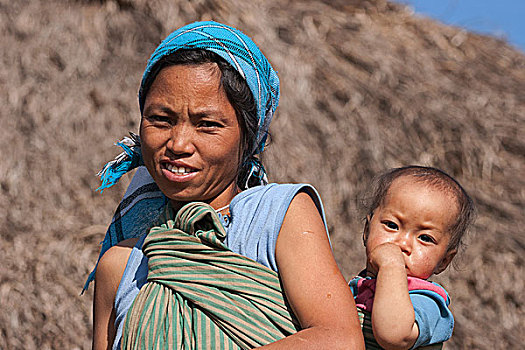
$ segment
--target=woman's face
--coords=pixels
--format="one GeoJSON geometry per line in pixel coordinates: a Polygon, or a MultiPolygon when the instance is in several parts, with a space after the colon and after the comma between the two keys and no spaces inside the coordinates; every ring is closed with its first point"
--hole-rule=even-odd
{"type": "Polygon", "coordinates": [[[230,103],[220,83],[220,71],[214,62],[196,65],[176,65],[162,69],[153,83],[146,97],[140,131],[143,159],[148,170],[163,193],[176,205],[191,201],[204,201],[217,208],[228,204],[237,192],[236,179],[241,153],[241,129],[234,109],[230,103]]]}

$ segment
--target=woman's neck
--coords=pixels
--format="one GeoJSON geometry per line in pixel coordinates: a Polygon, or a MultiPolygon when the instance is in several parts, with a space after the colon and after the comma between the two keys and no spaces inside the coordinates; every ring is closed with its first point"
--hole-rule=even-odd
{"type": "Polygon", "coordinates": [[[183,201],[179,201],[171,200],[171,205],[175,213],[176,213],[185,205],[191,202],[202,202],[208,204],[219,213],[226,214],[229,212],[229,206],[232,200],[235,196],[241,192],[241,190],[235,183],[234,186],[228,186],[226,189],[216,196],[212,198],[204,200],[183,201]]]}

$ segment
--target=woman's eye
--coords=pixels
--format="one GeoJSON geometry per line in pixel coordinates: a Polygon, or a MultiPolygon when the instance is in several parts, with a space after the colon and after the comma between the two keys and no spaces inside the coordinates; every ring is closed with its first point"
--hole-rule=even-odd
{"type": "Polygon", "coordinates": [[[200,127],[205,128],[218,128],[222,126],[223,125],[218,122],[208,120],[204,120],[199,123],[199,125],[200,127]]]}
{"type": "Polygon", "coordinates": [[[421,240],[424,242],[431,243],[435,243],[435,241],[433,237],[429,236],[430,235],[422,234],[424,235],[420,235],[419,238],[421,240]]]}
{"type": "Polygon", "coordinates": [[[391,221],[384,221],[383,224],[388,228],[392,230],[397,230],[399,228],[397,224],[391,221]]]}
{"type": "Polygon", "coordinates": [[[144,117],[149,121],[153,123],[165,123],[169,124],[171,120],[170,119],[169,117],[165,116],[156,115],[153,115],[149,116],[144,117]]]}

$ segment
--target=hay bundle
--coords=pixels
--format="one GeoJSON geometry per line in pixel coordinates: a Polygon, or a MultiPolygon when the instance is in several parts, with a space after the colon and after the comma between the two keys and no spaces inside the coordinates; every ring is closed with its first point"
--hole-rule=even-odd
{"type": "Polygon", "coordinates": [[[524,343],[523,284],[525,177],[525,98],[525,56],[504,42],[414,16],[407,8],[380,0],[356,1],[272,1],[209,0],[168,2],[136,0],[102,1],[0,1],[0,23],[3,47],[0,64],[0,101],[2,108],[0,187],[0,244],[3,266],[0,270],[0,348],[86,348],[90,347],[92,288],[83,298],[78,295],[87,272],[92,268],[103,233],[126,183],[100,196],[93,191],[98,182],[93,174],[118,151],[110,144],[139,125],[136,91],[145,62],[158,42],[177,26],[196,20],[213,19],[239,27],[258,43],[278,70],[282,81],[282,102],[272,128],[273,142],[265,156],[272,181],[310,182],[319,189],[326,207],[336,257],[347,278],[356,273],[364,265],[359,201],[371,176],[386,168],[414,163],[440,167],[459,179],[471,193],[479,206],[479,218],[465,253],[460,257],[458,270],[452,270],[437,279],[449,289],[457,322],[455,332],[446,348],[515,348],[524,343]],[[349,224],[353,231],[344,233],[340,228],[349,224]]]}

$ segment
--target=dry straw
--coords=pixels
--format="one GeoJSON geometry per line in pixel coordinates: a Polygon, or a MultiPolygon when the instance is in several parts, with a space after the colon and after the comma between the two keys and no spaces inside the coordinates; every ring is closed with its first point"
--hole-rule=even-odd
{"type": "Polygon", "coordinates": [[[474,348],[479,349],[520,348],[525,342],[524,326],[525,186],[525,55],[500,40],[473,34],[412,15],[409,9],[380,0],[358,1],[237,1],[233,0],[163,1],[124,0],[114,1],[0,1],[0,83],[1,124],[0,133],[0,249],[3,258],[0,273],[0,349],[90,348],[92,287],[86,296],[79,296],[85,277],[96,259],[98,245],[126,183],[99,195],[93,191],[98,185],[94,174],[119,151],[110,145],[138,126],[137,90],[144,64],[156,45],[173,29],[191,21],[213,19],[238,27],[254,39],[278,70],[282,83],[282,101],[271,129],[274,137],[265,157],[271,181],[311,182],[318,188],[324,201],[336,257],[346,277],[352,277],[364,264],[359,201],[369,180],[376,173],[390,167],[412,164],[435,165],[455,176],[473,196],[479,207],[479,217],[457,270],[451,270],[438,279],[450,292],[457,326],[447,349],[474,348]]]}

